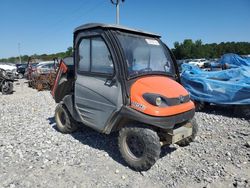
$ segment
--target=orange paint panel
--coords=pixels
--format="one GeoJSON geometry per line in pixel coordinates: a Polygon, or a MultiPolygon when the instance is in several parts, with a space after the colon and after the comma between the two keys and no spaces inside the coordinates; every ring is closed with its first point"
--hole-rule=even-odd
{"type": "Polygon", "coordinates": [[[158,94],[165,97],[170,98],[177,98],[181,95],[184,96],[188,95],[188,93],[186,89],[181,85],[175,81],[167,77],[161,76],[147,76],[149,77],[144,77],[138,80],[132,85],[131,90],[131,107],[146,114],[154,116],[169,116],[178,114],[194,109],[194,105],[192,101],[174,106],[160,107],[154,106],[149,103],[143,98],[143,94],[147,93],[158,94]]]}

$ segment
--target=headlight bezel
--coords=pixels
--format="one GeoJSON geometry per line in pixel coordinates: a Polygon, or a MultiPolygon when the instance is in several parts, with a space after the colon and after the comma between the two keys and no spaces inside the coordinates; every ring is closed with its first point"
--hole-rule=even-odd
{"type": "Polygon", "coordinates": [[[174,106],[189,102],[190,100],[190,96],[189,94],[185,95],[181,95],[178,97],[168,98],[159,94],[151,93],[145,93],[142,95],[144,100],[150,104],[155,106],[158,107],[167,107],[174,106]],[[157,104],[156,102],[156,98],[161,98],[161,104],[157,104]]]}
{"type": "Polygon", "coordinates": [[[166,107],[168,106],[167,102],[164,97],[158,94],[148,93],[147,93],[143,94],[144,101],[145,100],[150,104],[157,107],[166,107]],[[158,99],[158,103],[157,101],[158,99]]]}

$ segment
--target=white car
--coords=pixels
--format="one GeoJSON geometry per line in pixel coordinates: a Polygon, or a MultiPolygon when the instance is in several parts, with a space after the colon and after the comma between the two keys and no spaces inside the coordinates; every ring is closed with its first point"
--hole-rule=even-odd
{"type": "Polygon", "coordinates": [[[39,74],[54,72],[56,70],[57,64],[53,61],[48,61],[44,62],[40,62],[37,66],[36,64],[36,72],[39,74]]]}
{"type": "Polygon", "coordinates": [[[189,61],[188,64],[195,65],[201,68],[205,65],[203,64],[210,62],[208,60],[204,59],[193,59],[189,61]]]}
{"type": "Polygon", "coordinates": [[[9,75],[13,76],[14,77],[18,75],[17,70],[17,69],[16,65],[6,64],[0,64],[0,69],[4,69],[7,73],[9,75]]]}

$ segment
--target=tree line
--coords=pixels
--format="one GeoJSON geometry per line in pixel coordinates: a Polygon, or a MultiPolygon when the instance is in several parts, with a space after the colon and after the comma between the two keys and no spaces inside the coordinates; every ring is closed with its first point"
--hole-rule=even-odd
{"type": "MultiPolygon", "coordinates": [[[[177,60],[178,59],[183,59],[204,58],[218,58],[227,53],[235,53],[239,55],[245,55],[250,54],[250,43],[248,42],[222,42],[218,44],[214,43],[210,44],[203,44],[201,40],[192,41],[191,39],[186,39],[182,42],[175,42],[174,44],[174,48],[170,50],[172,50],[177,60]]],[[[72,56],[73,52],[73,48],[72,47],[68,47],[66,51],[53,54],[43,54],[39,55],[35,54],[31,56],[34,59],[40,59],[45,61],[49,60],[53,60],[55,58],[63,58],[68,56],[72,56]]],[[[8,62],[15,63],[19,62],[19,57],[9,57],[11,58],[0,59],[0,62],[8,62]]],[[[26,55],[22,55],[24,56],[21,56],[22,60],[22,62],[27,62],[30,56],[26,55]]]]}
{"type": "MultiPolygon", "coordinates": [[[[28,62],[29,58],[42,60],[45,61],[49,61],[54,59],[55,58],[60,58],[58,59],[66,57],[74,55],[73,54],[73,49],[72,47],[68,47],[66,51],[65,52],[61,52],[53,54],[43,54],[39,55],[35,54],[30,56],[26,55],[21,56],[22,62],[28,62]]],[[[19,63],[19,57],[9,57],[11,58],[6,58],[0,59],[0,62],[6,62],[15,63],[19,63]]]]}
{"type": "Polygon", "coordinates": [[[182,42],[183,43],[176,42],[174,43],[174,47],[172,50],[177,60],[178,59],[183,59],[204,58],[218,58],[227,53],[234,53],[240,55],[246,55],[250,54],[250,43],[248,42],[222,42],[218,44],[214,43],[210,44],[203,44],[201,40],[197,40],[193,42],[191,39],[187,39],[182,42]]]}

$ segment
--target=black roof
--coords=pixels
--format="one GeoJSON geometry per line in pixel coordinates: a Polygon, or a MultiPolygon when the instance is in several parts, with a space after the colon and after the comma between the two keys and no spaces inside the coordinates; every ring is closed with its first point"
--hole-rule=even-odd
{"type": "Polygon", "coordinates": [[[133,29],[119,25],[108,24],[96,23],[87,23],[89,24],[85,24],[80,26],[76,28],[75,27],[74,33],[79,32],[77,31],[92,29],[99,28],[103,28],[117,30],[128,32],[130,32],[134,33],[147,35],[153,37],[160,37],[160,35],[152,33],[139,30],[135,29],[133,29]]]}

